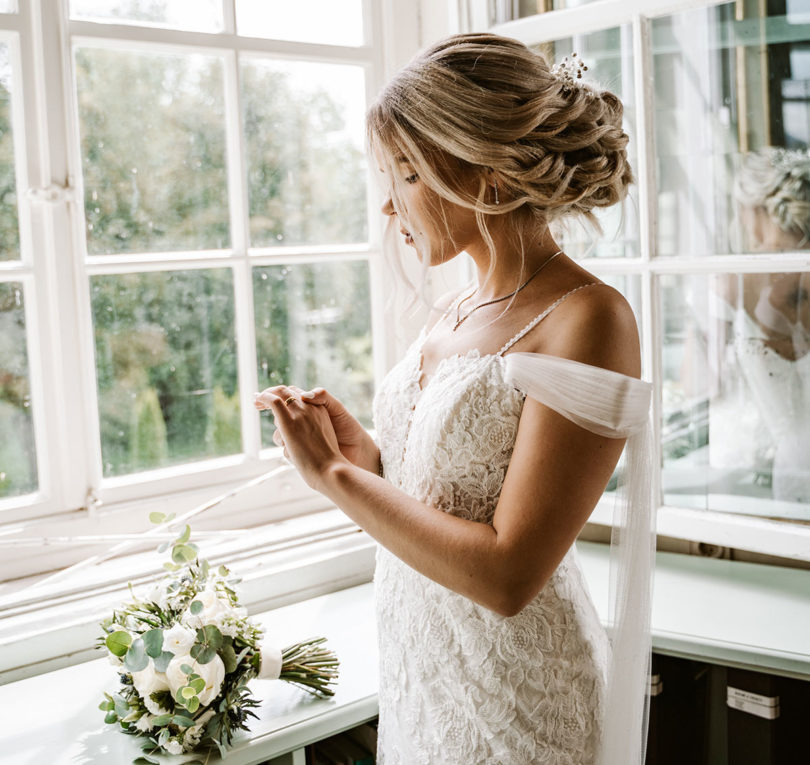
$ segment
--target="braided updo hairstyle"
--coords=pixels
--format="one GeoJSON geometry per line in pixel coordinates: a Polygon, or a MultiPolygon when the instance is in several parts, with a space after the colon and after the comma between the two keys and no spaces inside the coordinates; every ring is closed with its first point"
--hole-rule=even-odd
{"type": "Polygon", "coordinates": [[[771,147],[765,147],[744,157],[740,170],[735,179],[734,195],[738,202],[750,208],[763,208],[771,220],[783,231],[801,237],[800,247],[810,242],[810,156],[808,152],[771,147]]]}
{"type": "MultiPolygon", "coordinates": [[[[622,201],[633,178],[626,152],[628,137],[622,128],[623,107],[616,95],[577,81],[572,82],[551,70],[543,57],[517,40],[486,33],[452,35],[426,49],[395,75],[366,114],[370,149],[394,168],[397,157],[405,157],[426,184],[442,198],[476,211],[479,226],[487,242],[487,216],[513,214],[520,237],[535,236],[539,228],[568,215],[584,216],[599,229],[592,211],[622,201]],[[492,194],[493,177],[500,193],[497,205],[492,194]],[[479,183],[471,194],[469,177],[477,175],[479,183]]],[[[395,182],[391,197],[398,212],[398,196],[395,182]]]]}

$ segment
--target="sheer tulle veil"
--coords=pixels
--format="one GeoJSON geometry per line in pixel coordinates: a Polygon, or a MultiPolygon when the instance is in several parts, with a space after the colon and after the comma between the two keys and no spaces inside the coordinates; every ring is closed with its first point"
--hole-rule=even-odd
{"type": "Polygon", "coordinates": [[[612,649],[606,684],[599,765],[640,765],[644,762],[649,703],[650,629],[653,561],[655,540],[651,489],[652,449],[650,409],[652,387],[649,383],[604,369],[561,358],[531,353],[511,353],[506,355],[506,379],[517,388],[591,432],[613,438],[626,438],[621,478],[615,501],[610,564],[610,598],[608,631],[612,649]]]}

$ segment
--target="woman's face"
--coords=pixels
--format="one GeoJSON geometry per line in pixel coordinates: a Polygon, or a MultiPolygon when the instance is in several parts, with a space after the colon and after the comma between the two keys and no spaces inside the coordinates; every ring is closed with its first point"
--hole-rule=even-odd
{"type": "Polygon", "coordinates": [[[430,188],[421,178],[406,157],[400,157],[392,162],[379,162],[387,192],[381,209],[384,215],[393,217],[407,245],[414,247],[420,260],[429,255],[431,266],[446,262],[467,248],[471,242],[481,237],[474,211],[446,200],[430,188]],[[397,191],[395,203],[392,191],[395,187],[397,191]]]}

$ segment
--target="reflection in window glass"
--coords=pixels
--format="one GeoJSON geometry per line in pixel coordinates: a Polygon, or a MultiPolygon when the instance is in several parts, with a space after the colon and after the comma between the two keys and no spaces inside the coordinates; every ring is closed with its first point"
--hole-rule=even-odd
{"type": "Polygon", "coordinates": [[[237,385],[233,285],[230,269],[101,276],[91,278],[103,467],[104,476],[114,476],[196,460],[242,452],[240,408],[237,385]]]}
{"type": "Polygon", "coordinates": [[[663,438],[665,502],[672,505],[761,514],[773,517],[810,520],[810,273],[767,273],[666,276],[661,279],[664,329],[663,368],[663,438]]]}
{"type": "Polygon", "coordinates": [[[699,255],[760,251],[766,248],[746,237],[735,193],[738,174],[749,156],[773,146],[807,152],[810,128],[810,19],[782,11],[765,18],[759,17],[756,4],[731,4],[688,11],[652,21],[655,83],[655,111],[659,212],[658,243],[660,255],[699,255]]]}
{"type": "MultiPolygon", "coordinates": [[[[322,386],[338,398],[367,427],[371,427],[371,404],[374,387],[368,265],[365,261],[270,266],[254,269],[254,298],[256,323],[257,360],[260,389],[279,384],[293,384],[305,389],[322,386]]],[[[262,444],[272,448],[272,417],[262,417],[262,444]]]]}
{"type": "MultiPolygon", "coordinates": [[[[588,67],[582,79],[616,94],[624,105],[623,128],[630,138],[627,153],[631,167],[635,167],[635,147],[634,132],[635,120],[632,48],[632,30],[628,27],[621,27],[578,36],[575,43],[571,38],[532,46],[552,65],[575,52],[588,67]]],[[[567,253],[573,257],[635,257],[639,255],[637,211],[638,207],[636,186],[632,185],[627,200],[622,204],[593,212],[605,233],[601,236],[579,221],[569,222],[560,238],[567,253]]]]}
{"type": "Polygon", "coordinates": [[[363,27],[362,0],[310,0],[294,3],[287,0],[236,0],[237,30],[242,35],[294,41],[352,46],[363,45],[363,27]]]}
{"type": "Polygon", "coordinates": [[[243,104],[248,173],[251,243],[256,246],[363,242],[366,238],[366,175],[364,153],[364,76],[361,67],[297,62],[251,60],[242,65],[243,104]]]}
{"type": "Polygon", "coordinates": [[[88,250],[90,254],[208,249],[217,249],[229,246],[229,224],[223,107],[223,72],[221,59],[202,55],[139,54],[80,48],[75,55],[81,135],[88,250]]]}
{"type": "Polygon", "coordinates": [[[13,142],[11,123],[11,70],[8,47],[0,43],[0,261],[20,259],[16,187],[13,142]]]}
{"type": "Polygon", "coordinates": [[[219,32],[223,30],[222,7],[222,0],[70,0],[71,16],[75,18],[130,24],[166,27],[185,30],[207,32],[219,32]]]}
{"type": "Polygon", "coordinates": [[[36,457],[30,395],[29,378],[22,284],[16,283],[0,283],[0,498],[30,493],[36,490],[38,485],[36,457]]]}

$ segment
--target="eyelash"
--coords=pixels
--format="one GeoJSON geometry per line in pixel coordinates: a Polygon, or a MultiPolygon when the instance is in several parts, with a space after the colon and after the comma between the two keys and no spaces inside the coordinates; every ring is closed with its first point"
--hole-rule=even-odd
{"type": "Polygon", "coordinates": [[[418,178],[419,178],[418,174],[414,174],[410,176],[409,176],[404,179],[406,183],[412,184],[417,182],[418,178]]]}

